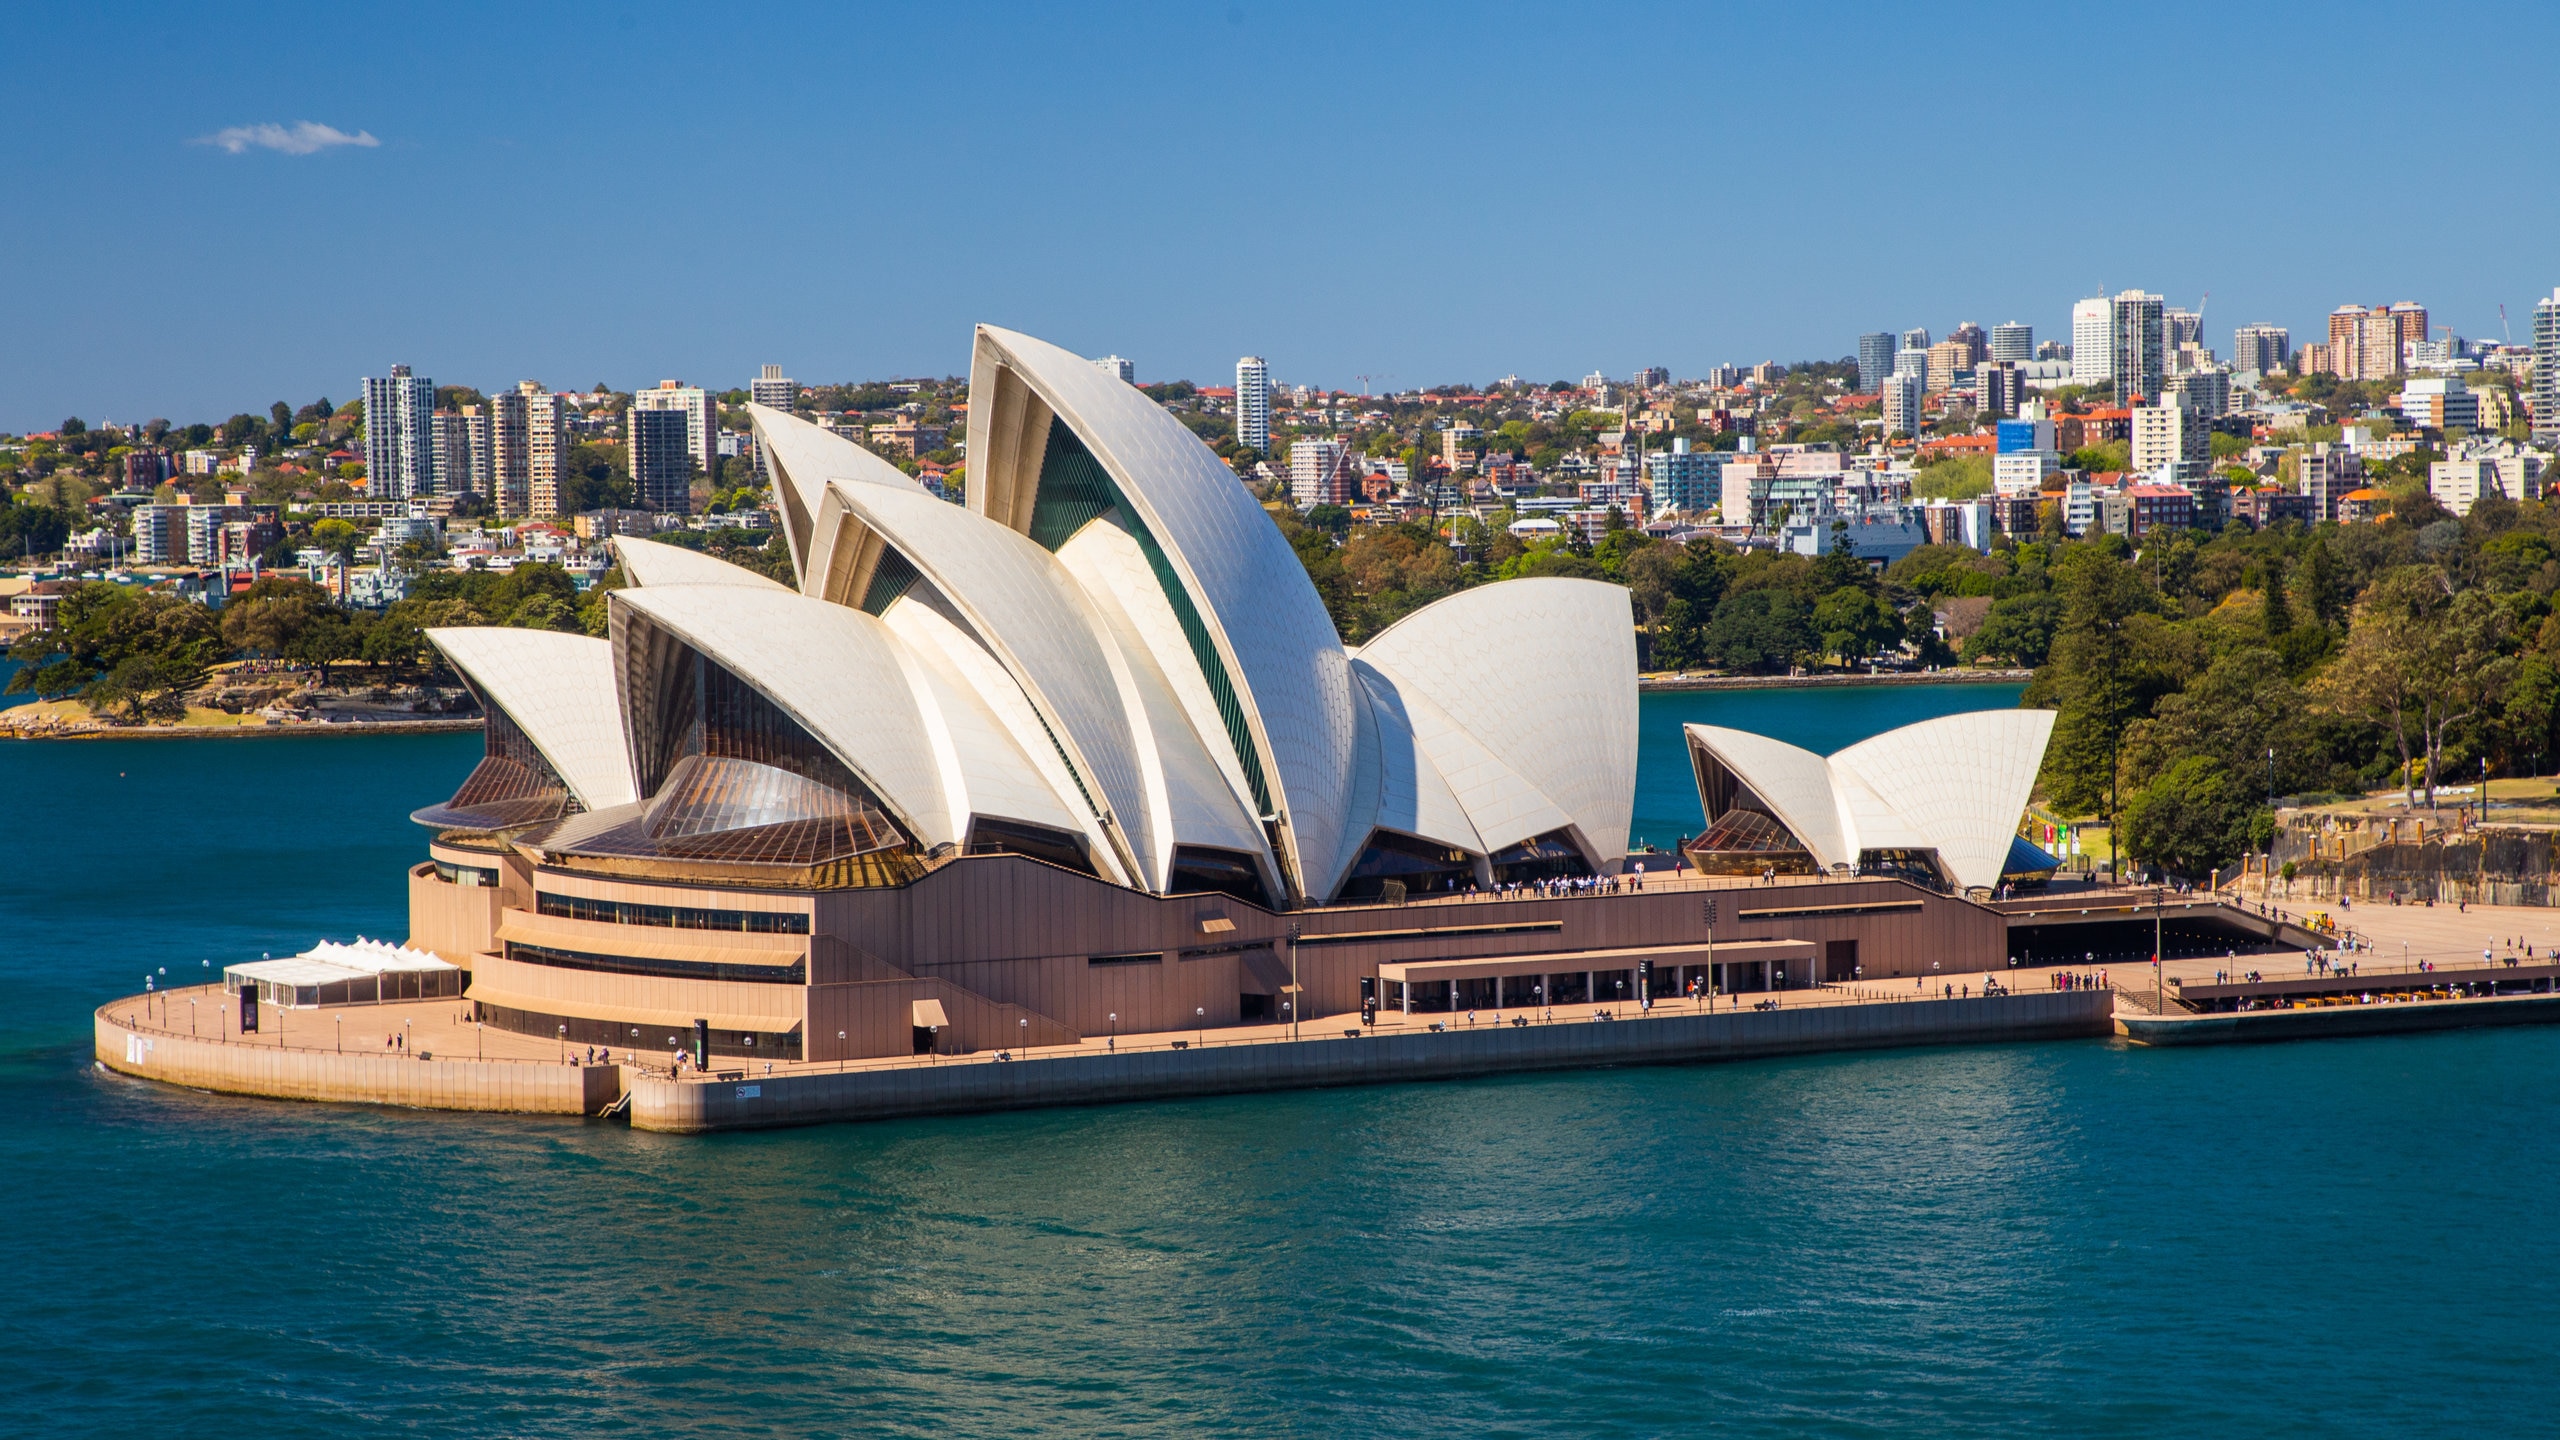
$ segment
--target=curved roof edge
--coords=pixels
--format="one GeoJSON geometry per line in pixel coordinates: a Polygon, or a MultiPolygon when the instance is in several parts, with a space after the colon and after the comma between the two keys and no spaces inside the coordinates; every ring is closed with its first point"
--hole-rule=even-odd
{"type": "Polygon", "coordinates": [[[747,408],[752,430],[772,472],[787,540],[804,583],[826,484],[832,480],[900,486],[922,491],[922,486],[880,456],[815,424],[771,407],[751,403],[747,408]]]}
{"type": "Polygon", "coordinates": [[[611,543],[615,554],[631,584],[642,587],[686,584],[729,585],[788,590],[772,579],[722,559],[678,546],[632,536],[616,536],[611,543]]]}
{"type": "MultiPolygon", "coordinates": [[[[1632,817],[1640,718],[1631,598],[1625,588],[1601,581],[1533,577],[1479,586],[1449,595],[1401,619],[1355,653],[1357,661],[1393,676],[1401,688],[1415,693],[1578,827],[1603,868],[1624,859],[1632,817]]],[[[1489,814],[1479,819],[1478,829],[1502,829],[1489,814]]]]}
{"type": "MultiPolygon", "coordinates": [[[[914,841],[925,847],[955,842],[940,766],[932,751],[921,706],[895,649],[902,643],[872,615],[791,593],[737,587],[677,586],[616,591],[609,603],[634,613],[728,670],[774,703],[872,789],[914,841]]],[[[625,706],[645,704],[652,697],[624,694],[625,706]]],[[[629,631],[616,623],[617,649],[629,631]]]]}
{"type": "Polygon", "coordinates": [[[505,711],[586,808],[594,810],[631,802],[635,797],[611,645],[607,640],[560,632],[502,627],[438,627],[423,632],[431,644],[474,685],[486,702],[505,711]]]}

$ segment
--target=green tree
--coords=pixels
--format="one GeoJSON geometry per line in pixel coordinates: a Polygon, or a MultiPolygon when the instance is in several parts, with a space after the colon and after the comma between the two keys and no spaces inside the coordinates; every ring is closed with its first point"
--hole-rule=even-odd
{"type": "Polygon", "coordinates": [[[2449,733],[2474,719],[2501,697],[2516,663],[2504,650],[2507,633],[2494,598],[2480,589],[2453,591],[2444,574],[2432,567],[2411,565],[2387,571],[2357,602],[2346,644],[2319,680],[2319,693],[2334,710],[2383,726],[2397,741],[2406,798],[2417,804],[2411,767],[2423,763],[2425,803],[2433,807],[2449,733]]]}
{"type": "Polygon", "coordinates": [[[2248,786],[2236,783],[2219,761],[2207,756],[2189,756],[2125,798],[2122,825],[2125,852],[2184,877],[2201,878],[2217,868],[2226,868],[2272,833],[2271,817],[2253,802],[2248,786]]]}
{"type": "Polygon", "coordinates": [[[1899,614],[1882,597],[1863,589],[1844,587],[1826,594],[1814,607],[1813,618],[1820,649],[1851,666],[1900,642],[1903,637],[1899,614]]]}
{"type": "Polygon", "coordinates": [[[1773,671],[1787,667],[1812,650],[1816,642],[1811,623],[1810,607],[1792,592],[1772,587],[1730,593],[1717,607],[1700,640],[1707,660],[1727,668],[1749,671],[1773,671]]]}
{"type": "Polygon", "coordinates": [[[1990,660],[2016,666],[2036,667],[2045,664],[2061,615],[2061,603],[2048,592],[2036,591],[1997,599],[1979,629],[1965,640],[1963,655],[1968,661],[1990,660]]]}

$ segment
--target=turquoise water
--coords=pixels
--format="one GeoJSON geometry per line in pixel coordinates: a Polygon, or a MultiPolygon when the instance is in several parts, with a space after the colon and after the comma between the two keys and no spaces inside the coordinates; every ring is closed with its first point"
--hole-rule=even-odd
{"type": "MultiPolygon", "coordinates": [[[[0,745],[11,863],[0,870],[0,1175],[8,1176],[12,1338],[0,1388],[5,1433],[305,1436],[1164,1435],[2490,1435],[2550,1429],[2560,1394],[2548,1357],[2560,1295],[2530,1226],[2559,1182],[2560,1045],[2548,1030],[2160,1053],[2093,1042],[1534,1077],[678,1140],[598,1125],[225,1100],[100,1076],[87,1066],[86,1010],[156,969],[401,927],[401,868],[420,852],[404,812],[460,780],[475,736],[0,745]]],[[[1715,697],[1724,724],[1766,699],[1789,739],[1858,730],[1875,691],[1715,697]]],[[[1677,819],[1688,780],[1649,753],[1639,813],[1677,819]]],[[[1648,738],[1690,705],[1647,701],[1648,738]]]]}

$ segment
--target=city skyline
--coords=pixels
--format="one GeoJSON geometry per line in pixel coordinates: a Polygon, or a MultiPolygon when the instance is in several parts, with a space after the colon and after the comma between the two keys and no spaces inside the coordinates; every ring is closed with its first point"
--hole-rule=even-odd
{"type": "MultiPolygon", "coordinates": [[[[0,428],[232,412],[341,389],[394,354],[439,377],[641,387],[670,374],[726,387],[778,356],[809,378],[956,373],[966,361],[947,337],[977,321],[1035,328],[1081,353],[1130,356],[1139,378],[1214,382],[1243,354],[1268,356],[1276,378],[1353,391],[1492,378],[1839,357],[1866,331],[2019,320],[2060,339],[2075,298],[2141,288],[2183,308],[2212,292],[2207,337],[2264,321],[2310,336],[2336,305],[2413,296],[2462,334],[2496,337],[2500,302],[2518,339],[2553,278],[2530,240],[2553,204],[2502,171],[2499,146],[2443,147],[2384,107],[2339,107],[2321,141],[2373,174],[2422,174],[2454,193],[2500,195],[2502,216],[2449,267],[2435,226],[2357,226],[2329,247],[2226,222],[2268,209],[2262,167],[2185,164],[2232,141],[2233,66],[2213,57],[2157,77],[2153,144],[2089,157],[2063,136],[2083,71],[2103,45],[2194,37],[2198,15],[2161,11],[2108,38],[2028,7],[1989,7],[1962,28],[1907,12],[1623,16],[1651,53],[1716,55],[1710,106],[1672,99],[1682,86],[1626,86],[1612,46],[1554,46],[1551,21],[1527,11],[1443,19],[1341,11],[1056,16],[998,8],[907,23],[813,11],[723,21],[724,64],[663,42],[673,18],[449,14],[388,60],[327,10],[287,11],[255,29],[173,8],[12,17],[22,193],[76,198],[110,178],[131,204],[56,204],[22,234],[8,283],[17,341],[0,360],[0,428]],[[1914,74],[1980,75],[1988,36],[2021,116],[2050,115],[2055,152],[1981,174],[1861,166],[1835,225],[1762,222],[1752,194],[1786,195],[1792,156],[1867,153],[1871,122],[1782,102],[1812,71],[1848,88],[1914,74]],[[580,173],[609,174],[639,152],[698,163],[715,201],[636,224],[575,199],[580,173]],[[1614,232],[1590,224],[1629,158],[1682,179],[1643,187],[1645,223],[1614,232]],[[717,303],[655,310],[628,298],[690,266],[717,303]],[[122,67],[116,106],[88,103],[78,57],[110,52],[122,67]],[[1015,216],[1037,211],[1044,227],[1033,252],[1015,216]],[[1233,184],[1239,142],[1261,184],[1233,184]]],[[[2365,6],[2306,22],[2214,12],[2219,54],[2276,54],[2307,79],[2363,58],[2365,6]]],[[[2482,26],[2519,54],[2560,33],[2549,12],[2493,6],[2459,34],[2402,36],[2411,74],[2468,67],[2482,26]]],[[[2489,132],[2533,123],[2524,85],[2466,91],[2468,114],[2489,132]]],[[[1803,170],[1807,190],[1843,176],[1803,170]]]]}

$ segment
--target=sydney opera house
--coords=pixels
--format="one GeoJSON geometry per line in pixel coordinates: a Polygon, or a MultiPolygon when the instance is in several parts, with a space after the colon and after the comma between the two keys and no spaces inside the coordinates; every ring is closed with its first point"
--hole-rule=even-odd
{"type": "Polygon", "coordinates": [[[1765,859],[1838,878],[1818,904],[1731,905],[1711,949],[1695,893],[1659,887],[1582,895],[1554,885],[1453,905],[1432,898],[1562,877],[1615,876],[1626,864],[1637,738],[1636,666],[1628,596],[1614,585],[1551,578],[1487,584],[1426,607],[1357,649],[1344,646],[1286,539],[1222,460],[1141,392],[1077,355],[1021,334],[981,327],[971,365],[967,506],[950,504],[865,450],[785,413],[752,411],[798,580],[790,587],[686,550],[625,538],[607,639],[508,629],[439,629],[430,637],[485,705],[486,755],[450,799],[416,813],[435,835],[411,878],[411,943],[469,971],[468,1001],[485,1024],[620,1050],[704,1043],[714,1054],[779,1061],[912,1055],[1349,1014],[1367,1003],[1426,1009],[1626,997],[1639,973],[1661,994],[1915,973],[1954,951],[1999,955],[2001,917],[1960,897],[1996,880],[2043,734],[2011,727],[1978,774],[1887,752],[1822,760],[1728,732],[1691,738],[1709,818],[1765,859]]]}

